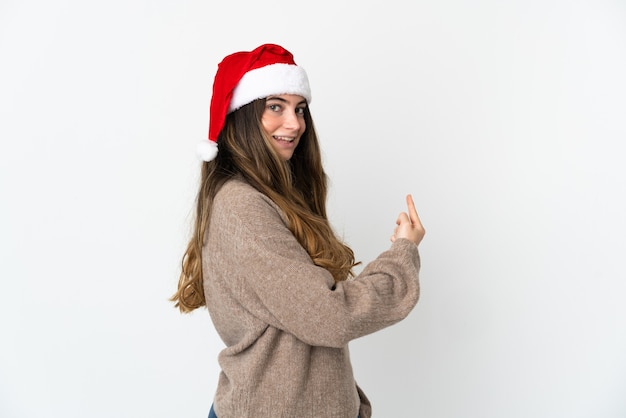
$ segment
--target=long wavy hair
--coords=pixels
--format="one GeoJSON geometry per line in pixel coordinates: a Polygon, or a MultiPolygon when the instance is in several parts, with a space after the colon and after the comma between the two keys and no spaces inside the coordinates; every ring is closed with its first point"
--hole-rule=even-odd
{"type": "Polygon", "coordinates": [[[228,180],[239,175],[253,187],[273,200],[287,216],[290,230],[297,240],[308,253],[315,264],[328,270],[336,282],[345,280],[354,274],[352,270],[356,264],[353,251],[336,236],[329,223],[326,212],[327,176],[323,169],[318,139],[308,106],[304,113],[306,128],[290,160],[284,162],[273,149],[269,138],[262,126],[261,119],[265,106],[265,99],[258,99],[229,114],[218,139],[219,151],[215,159],[202,164],[199,192],[197,196],[194,229],[182,260],[182,267],[177,290],[170,299],[181,312],[187,313],[206,305],[203,287],[202,248],[209,226],[213,201],[221,186],[228,180]]]}

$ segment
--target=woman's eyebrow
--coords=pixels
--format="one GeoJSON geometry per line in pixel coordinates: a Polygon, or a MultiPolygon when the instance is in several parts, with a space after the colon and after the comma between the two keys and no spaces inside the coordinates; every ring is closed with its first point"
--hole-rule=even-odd
{"type": "MultiPolygon", "coordinates": [[[[276,100],[280,101],[284,103],[288,103],[288,100],[285,99],[281,97],[275,96],[268,96],[266,99],[266,101],[272,100],[276,100]]],[[[304,99],[297,103],[297,106],[301,105],[306,104],[306,99],[304,99]]]]}
{"type": "Polygon", "coordinates": [[[283,98],[274,96],[270,96],[265,99],[267,100],[276,100],[284,102],[287,102],[287,100],[283,98]]]}

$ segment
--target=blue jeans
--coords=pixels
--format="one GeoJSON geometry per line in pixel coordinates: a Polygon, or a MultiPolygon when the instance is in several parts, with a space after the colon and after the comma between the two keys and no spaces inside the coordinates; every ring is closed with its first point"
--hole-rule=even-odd
{"type": "MultiPolygon", "coordinates": [[[[212,405],[210,410],[208,418],[217,418],[217,417],[214,411],[213,406],[214,405],[212,405]]],[[[359,418],[360,418],[360,416],[356,417],[359,418]]]]}
{"type": "Polygon", "coordinates": [[[217,418],[217,417],[214,411],[213,406],[214,405],[212,405],[210,410],[208,418],[217,418]]]}

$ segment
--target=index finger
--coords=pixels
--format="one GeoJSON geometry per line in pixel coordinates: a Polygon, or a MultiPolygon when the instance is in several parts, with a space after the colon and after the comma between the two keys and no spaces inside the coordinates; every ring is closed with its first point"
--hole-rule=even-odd
{"type": "Polygon", "coordinates": [[[406,195],[406,200],[408,208],[409,216],[412,225],[421,225],[421,222],[417,213],[413,199],[411,194],[406,195]]]}

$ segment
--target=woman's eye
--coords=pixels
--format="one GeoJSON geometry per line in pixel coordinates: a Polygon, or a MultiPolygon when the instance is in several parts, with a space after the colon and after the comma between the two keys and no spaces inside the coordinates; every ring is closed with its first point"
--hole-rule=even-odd
{"type": "Polygon", "coordinates": [[[279,111],[281,110],[281,106],[278,104],[269,104],[268,107],[270,110],[275,111],[279,111]]]}
{"type": "Polygon", "coordinates": [[[299,115],[304,115],[305,111],[305,108],[303,107],[299,107],[301,108],[296,108],[296,113],[299,115]]]}

